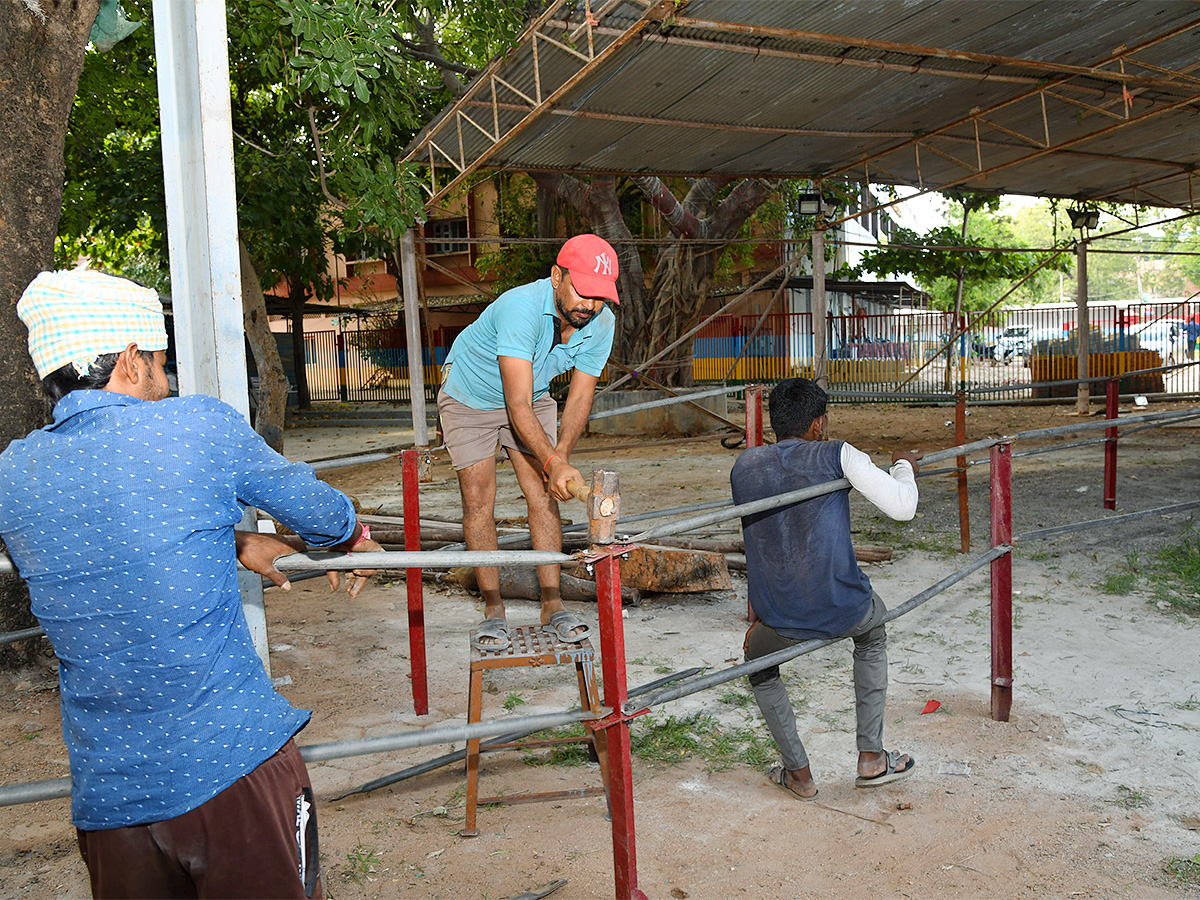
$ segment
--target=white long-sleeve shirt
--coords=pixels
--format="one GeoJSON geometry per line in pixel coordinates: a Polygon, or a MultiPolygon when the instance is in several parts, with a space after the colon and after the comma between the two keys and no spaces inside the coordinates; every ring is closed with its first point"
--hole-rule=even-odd
{"type": "Polygon", "coordinates": [[[915,515],[918,501],[918,491],[912,466],[908,460],[898,460],[888,471],[878,467],[867,454],[847,443],[842,443],[840,459],[845,476],[854,487],[886,515],[895,520],[908,521],[915,515]]]}

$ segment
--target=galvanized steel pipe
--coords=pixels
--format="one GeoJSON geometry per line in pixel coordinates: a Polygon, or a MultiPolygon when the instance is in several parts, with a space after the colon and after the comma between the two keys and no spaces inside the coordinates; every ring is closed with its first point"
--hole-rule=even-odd
{"type": "MultiPolygon", "coordinates": [[[[366,738],[309,745],[299,748],[306,762],[318,762],[355,756],[490,737],[509,733],[515,728],[527,728],[534,732],[606,716],[611,710],[603,709],[599,716],[594,712],[579,710],[522,717],[506,718],[471,724],[447,724],[429,728],[366,738]]],[[[0,787],[0,806],[68,797],[71,790],[71,777],[0,787]]]]}

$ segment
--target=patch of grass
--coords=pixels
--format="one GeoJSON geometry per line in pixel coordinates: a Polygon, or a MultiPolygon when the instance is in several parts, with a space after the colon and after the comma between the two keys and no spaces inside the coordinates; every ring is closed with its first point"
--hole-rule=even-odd
{"type": "Polygon", "coordinates": [[[1141,570],[1137,553],[1133,552],[1129,554],[1126,560],[1106,570],[1102,579],[1098,586],[1103,593],[1113,595],[1129,595],[1138,586],[1141,570]]]}
{"type": "Polygon", "coordinates": [[[361,885],[375,870],[375,866],[381,862],[376,848],[359,842],[353,850],[347,854],[348,868],[345,874],[345,878],[361,885]]]}
{"type": "Polygon", "coordinates": [[[754,699],[752,693],[734,688],[727,688],[719,697],[720,702],[729,705],[741,708],[746,708],[754,703],[754,699]]]}
{"type": "Polygon", "coordinates": [[[665,664],[660,664],[654,668],[654,674],[671,674],[674,670],[672,666],[665,664]]]}
{"type": "MultiPolygon", "coordinates": [[[[530,752],[523,755],[523,762],[532,766],[582,766],[590,761],[589,744],[585,741],[579,740],[573,743],[558,744],[537,753],[530,752]]],[[[586,735],[584,726],[580,723],[561,728],[550,730],[546,736],[552,738],[582,738],[586,735]]]]}
{"type": "Polygon", "coordinates": [[[1195,526],[1190,526],[1184,531],[1180,542],[1162,547],[1156,554],[1161,565],[1154,567],[1147,573],[1155,585],[1155,594],[1176,609],[1191,615],[1200,615],[1200,533],[1195,526]]]}
{"type": "Polygon", "coordinates": [[[507,696],[503,704],[504,710],[511,711],[521,705],[523,705],[527,702],[519,692],[510,692],[507,696]]]}
{"type": "Polygon", "coordinates": [[[1118,785],[1117,790],[1117,798],[1112,803],[1125,809],[1138,809],[1147,807],[1151,804],[1149,798],[1141,792],[1123,785],[1118,785]]]}
{"type": "Polygon", "coordinates": [[[1164,873],[1185,885],[1200,885],[1200,853],[1190,858],[1170,857],[1164,860],[1163,869],[1164,873]]]}
{"type": "Polygon", "coordinates": [[[757,769],[765,767],[776,755],[774,745],[765,734],[753,728],[726,728],[711,716],[697,714],[683,718],[647,716],[636,720],[631,727],[631,750],[639,759],[661,765],[676,765],[693,756],[701,756],[707,761],[707,772],[722,771],[741,765],[757,769]]]}

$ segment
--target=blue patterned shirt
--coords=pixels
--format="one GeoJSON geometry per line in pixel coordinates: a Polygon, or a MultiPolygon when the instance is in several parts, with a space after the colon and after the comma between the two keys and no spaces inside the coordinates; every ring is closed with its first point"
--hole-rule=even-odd
{"type": "Polygon", "coordinates": [[[308,465],[290,462],[270,449],[231,406],[201,394],[147,402],[116,392],[78,389],[57,402],[53,424],[12,443],[0,456],[0,534],[30,590],[33,609],[59,657],[63,731],[73,777],[72,818],[78,829],[95,830],[165,820],[196,808],[257,767],[309,721],[310,712],[295,709],[275,691],[253,647],[239,596],[233,526],[241,520],[243,503],[266,510],[315,546],[332,546],[350,538],[356,519],[348,497],[317,479],[308,465]]]}

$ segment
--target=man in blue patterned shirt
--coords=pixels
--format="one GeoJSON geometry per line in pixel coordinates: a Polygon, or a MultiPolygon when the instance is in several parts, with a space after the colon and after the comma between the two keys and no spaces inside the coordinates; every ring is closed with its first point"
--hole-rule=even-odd
{"type": "MultiPolygon", "coordinates": [[[[58,655],[64,735],[73,780],[72,814],[95,897],[321,897],[311,786],[293,737],[311,718],[277,693],[255,651],[242,608],[235,568],[238,554],[258,571],[273,571],[274,558],[293,549],[279,539],[233,533],[246,505],[264,509],[317,548],[379,549],[357,520],[349,498],[315,478],[311,467],[290,462],[270,449],[233,408],[208,396],[167,397],[165,320],[156,293],[126,281],[90,271],[41,273],[23,294],[17,311],[29,329],[29,350],[54,406],[54,423],[12,443],[0,456],[0,535],[30,590],[32,608],[58,655]]],[[[351,593],[358,594],[362,578],[351,578],[351,593]]]]}

